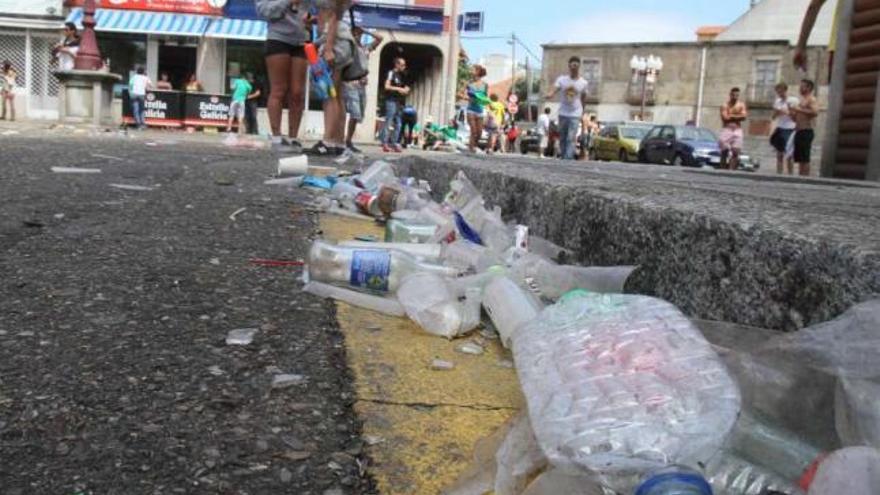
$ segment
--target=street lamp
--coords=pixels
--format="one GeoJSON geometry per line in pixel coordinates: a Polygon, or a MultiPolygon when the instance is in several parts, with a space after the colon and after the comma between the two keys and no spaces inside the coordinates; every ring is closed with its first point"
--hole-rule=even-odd
{"type": "Polygon", "coordinates": [[[647,83],[655,83],[658,76],[664,65],[662,60],[659,56],[655,57],[652,53],[647,58],[634,55],[630,62],[630,66],[634,73],[640,76],[642,83],[642,91],[640,115],[640,120],[645,121],[645,110],[647,95],[647,83]]]}

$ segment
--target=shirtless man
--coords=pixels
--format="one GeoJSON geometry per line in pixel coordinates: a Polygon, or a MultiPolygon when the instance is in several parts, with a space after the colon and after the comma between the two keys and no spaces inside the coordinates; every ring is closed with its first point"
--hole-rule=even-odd
{"type": "Polygon", "coordinates": [[[800,85],[801,100],[797,106],[790,106],[789,112],[796,124],[796,128],[794,140],[794,160],[798,165],[800,176],[810,176],[811,149],[814,138],[813,124],[818,114],[818,102],[814,95],[815,83],[805,78],[800,85]]]}
{"type": "Polygon", "coordinates": [[[733,87],[730,92],[729,101],[721,106],[721,120],[724,127],[721,131],[720,136],[720,147],[722,152],[721,169],[737,170],[739,163],[739,158],[744,142],[744,133],[742,127],[742,123],[748,118],[748,112],[745,103],[739,100],[741,91],[739,87],[733,87]]]}

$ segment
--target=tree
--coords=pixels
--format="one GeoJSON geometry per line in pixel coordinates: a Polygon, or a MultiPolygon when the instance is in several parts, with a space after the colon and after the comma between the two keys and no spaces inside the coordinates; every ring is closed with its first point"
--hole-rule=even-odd
{"type": "Polygon", "coordinates": [[[459,55],[458,63],[457,78],[456,94],[460,93],[465,89],[471,78],[471,68],[472,66],[466,53],[462,50],[459,55]]]}

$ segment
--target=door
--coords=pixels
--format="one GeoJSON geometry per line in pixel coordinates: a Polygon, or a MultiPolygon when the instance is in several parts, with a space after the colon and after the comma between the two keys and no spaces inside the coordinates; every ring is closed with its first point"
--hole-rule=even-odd
{"type": "Polygon", "coordinates": [[[159,46],[159,78],[163,72],[168,72],[173,89],[178,90],[182,90],[189,75],[196,71],[197,59],[197,48],[193,46],[167,45],[168,44],[159,46]]]}
{"type": "Polygon", "coordinates": [[[675,131],[673,127],[669,126],[664,126],[661,131],[659,140],[658,141],[657,153],[658,163],[668,164],[673,162],[675,152],[675,131]]]}
{"type": "Polygon", "coordinates": [[[649,163],[659,163],[658,148],[661,144],[662,139],[660,135],[664,127],[654,127],[648,134],[643,141],[642,148],[644,151],[644,158],[649,163]]]}

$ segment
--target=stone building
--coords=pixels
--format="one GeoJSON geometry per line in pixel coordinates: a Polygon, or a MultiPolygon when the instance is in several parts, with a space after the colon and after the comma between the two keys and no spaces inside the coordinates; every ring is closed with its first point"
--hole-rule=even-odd
{"type": "MultiPolygon", "coordinates": [[[[767,160],[773,156],[765,140],[770,135],[773,89],[777,82],[785,81],[796,87],[799,80],[805,77],[816,80],[822,111],[817,123],[817,146],[823,141],[829,90],[828,49],[834,9],[826,9],[820,17],[809,43],[810,72],[802,75],[792,64],[793,53],[802,17],[810,0],[762,0],[720,33],[704,30],[699,31],[700,41],[687,42],[544,45],[543,84],[549,88],[557,76],[567,72],[567,60],[574,55],[582,60],[582,73],[589,83],[589,112],[597,114],[600,120],[634,120],[640,118],[643,96],[645,101],[644,120],[667,124],[684,124],[692,121],[711,129],[720,130],[720,108],[732,87],[740,87],[752,111],[746,128],[748,151],[767,160]],[[645,57],[652,55],[662,57],[664,66],[655,82],[645,81],[629,67],[633,55],[645,57]]],[[[555,109],[555,101],[547,104],[555,109]]]]}

